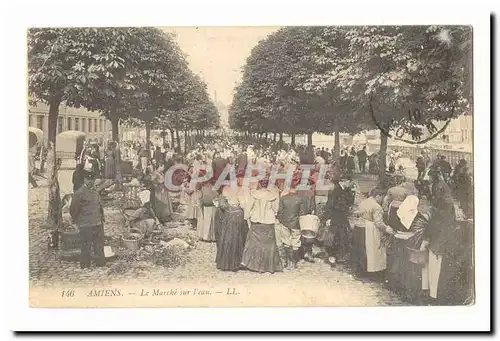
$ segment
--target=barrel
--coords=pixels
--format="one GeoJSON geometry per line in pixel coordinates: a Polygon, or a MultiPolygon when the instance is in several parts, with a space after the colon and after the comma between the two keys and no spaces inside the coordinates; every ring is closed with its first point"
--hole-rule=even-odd
{"type": "Polygon", "coordinates": [[[319,229],[320,221],[317,215],[305,215],[299,217],[299,222],[301,234],[304,238],[306,238],[310,239],[315,238],[319,229]]]}

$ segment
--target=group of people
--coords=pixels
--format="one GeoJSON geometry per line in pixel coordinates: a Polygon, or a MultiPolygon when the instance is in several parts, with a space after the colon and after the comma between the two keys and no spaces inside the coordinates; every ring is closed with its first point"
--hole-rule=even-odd
{"type": "MultiPolygon", "coordinates": [[[[169,221],[173,212],[171,197],[175,192],[185,206],[184,215],[192,224],[200,240],[216,243],[217,249],[214,259],[217,269],[228,271],[247,270],[272,273],[287,270],[294,270],[300,261],[314,262],[320,257],[331,265],[347,261],[352,253],[354,218],[363,222],[366,238],[363,251],[367,262],[367,271],[377,273],[387,269],[387,253],[383,239],[402,231],[415,232],[414,247],[429,253],[425,286],[430,287],[432,297],[438,297],[438,279],[447,260],[460,246],[454,243],[457,214],[454,198],[460,193],[459,206],[466,217],[471,210],[472,200],[464,200],[464,196],[470,196],[472,187],[466,162],[460,161],[451,175],[441,158],[425,167],[429,183],[428,192],[421,185],[421,176],[416,180],[399,177],[389,186],[376,186],[364,199],[352,177],[353,173],[352,161],[358,161],[359,171],[367,171],[363,166],[369,158],[364,147],[357,151],[352,147],[345,162],[333,160],[326,149],[302,148],[261,147],[240,145],[234,141],[221,139],[217,143],[200,145],[184,155],[177,154],[167,146],[148,150],[140,143],[126,143],[119,153],[135,161],[134,181],[149,188],[150,197],[142,201],[136,220],[149,218],[162,225],[169,221]],[[331,186],[326,192],[316,189],[320,166],[326,166],[326,180],[331,186]],[[270,168],[277,166],[281,173],[286,173],[291,169],[293,175],[289,184],[286,179],[273,179],[270,168]],[[165,174],[173,165],[186,165],[173,172],[172,182],[176,189],[168,188],[165,182],[165,174]],[[252,172],[249,180],[247,172],[248,166],[264,168],[264,177],[258,177],[252,172]],[[299,166],[306,164],[312,166],[307,178],[307,186],[303,186],[303,171],[299,166]],[[235,172],[234,176],[223,173],[229,164],[235,172]],[[450,186],[448,179],[453,179],[456,184],[468,183],[467,188],[463,184],[457,187],[450,186]],[[220,187],[216,186],[222,174],[225,181],[220,187]],[[305,223],[316,224],[316,228],[303,227],[305,223]],[[194,177],[204,180],[195,182],[191,181],[194,177]],[[204,177],[210,168],[210,177],[204,177]],[[311,235],[305,235],[310,230],[315,232],[311,235]]],[[[98,203],[95,178],[101,173],[97,167],[90,172],[86,171],[85,163],[95,164],[95,150],[90,150],[81,161],[85,175],[79,186],[75,187],[71,211],[72,215],[85,231],[82,235],[88,237],[82,247],[82,268],[89,265],[88,248],[95,241],[94,247],[101,248],[103,215],[100,203],[83,208],[82,203],[92,201],[98,203]]],[[[111,175],[111,168],[105,164],[117,158],[116,145],[109,146],[104,162],[104,178],[111,175]]]]}
{"type": "Polygon", "coordinates": [[[450,189],[453,195],[459,202],[464,214],[469,217],[473,214],[472,210],[473,196],[473,184],[472,175],[468,163],[465,159],[460,159],[454,168],[446,158],[446,156],[438,153],[436,159],[432,160],[428,151],[424,150],[417,158],[416,163],[416,167],[418,171],[418,175],[417,177],[418,183],[426,183],[426,175],[433,169],[439,169],[441,175],[444,181],[450,189]]]}
{"type": "Polygon", "coordinates": [[[288,150],[280,149],[274,154],[266,150],[257,150],[252,144],[245,149],[234,145],[229,149],[222,144],[219,150],[217,146],[205,148],[200,146],[188,155],[189,170],[183,184],[182,199],[187,207],[186,218],[192,221],[200,239],[209,242],[217,242],[216,265],[218,269],[234,271],[244,268],[254,271],[272,273],[286,269],[293,270],[301,257],[313,262],[312,247],[314,243],[319,243],[328,252],[330,261],[345,259],[345,251],[342,247],[346,244],[345,233],[337,232],[338,227],[346,228],[347,216],[350,208],[354,202],[355,190],[354,183],[332,168],[327,176],[334,187],[328,196],[328,200],[318,197],[314,188],[319,166],[325,163],[318,150],[317,156],[309,163],[313,168],[308,179],[308,186],[301,186],[302,173],[299,167],[301,154],[293,149],[288,150]],[[325,222],[315,238],[306,238],[301,235],[300,217],[318,214],[318,202],[325,206],[325,214],[321,214],[321,219],[325,222]],[[218,189],[213,187],[228,164],[234,169],[237,176],[218,189]],[[273,182],[269,170],[273,165],[278,167],[281,174],[292,168],[293,176],[288,187],[284,178],[273,182]],[[245,182],[246,169],[250,165],[264,170],[265,177],[245,182]],[[193,176],[203,176],[206,167],[212,167],[212,178],[195,184],[190,181],[193,176]]]}

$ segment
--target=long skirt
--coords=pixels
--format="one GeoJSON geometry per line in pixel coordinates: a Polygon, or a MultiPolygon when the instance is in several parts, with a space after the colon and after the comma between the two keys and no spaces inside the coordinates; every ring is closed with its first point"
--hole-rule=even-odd
{"type": "Polygon", "coordinates": [[[241,264],[248,269],[259,272],[268,272],[273,273],[277,271],[281,271],[282,267],[276,242],[275,228],[274,224],[266,224],[254,223],[252,222],[248,232],[242,258],[241,264]]]}
{"type": "Polygon", "coordinates": [[[164,223],[170,221],[173,210],[172,205],[167,189],[163,186],[156,186],[154,189],[154,210],[160,222],[164,223]]]}
{"type": "Polygon", "coordinates": [[[197,206],[199,205],[199,201],[200,197],[198,192],[195,192],[191,194],[185,194],[183,198],[184,202],[186,205],[186,210],[184,214],[185,218],[188,219],[198,219],[198,213],[197,206]]]}
{"type": "Polygon", "coordinates": [[[331,226],[321,226],[318,232],[317,239],[325,249],[330,256],[334,256],[342,258],[348,254],[350,248],[351,238],[351,231],[349,223],[346,216],[338,216],[335,218],[331,219],[331,226]]]}
{"type": "Polygon", "coordinates": [[[107,179],[115,179],[116,171],[116,166],[115,161],[113,158],[109,158],[105,161],[104,166],[104,178],[107,179]]]}
{"type": "Polygon", "coordinates": [[[201,216],[198,217],[197,226],[198,236],[201,240],[211,242],[215,241],[215,229],[214,231],[215,223],[215,212],[216,206],[203,206],[201,212],[201,216]]]}
{"type": "Polygon", "coordinates": [[[217,269],[224,270],[235,271],[239,269],[241,264],[243,251],[244,249],[248,231],[248,224],[244,219],[243,210],[238,207],[232,207],[220,214],[220,225],[216,231],[217,244],[216,265],[217,269]]]}

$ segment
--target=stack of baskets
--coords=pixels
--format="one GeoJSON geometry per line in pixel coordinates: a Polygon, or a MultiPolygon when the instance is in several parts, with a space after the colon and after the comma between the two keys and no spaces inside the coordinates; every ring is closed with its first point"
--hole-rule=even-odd
{"type": "Polygon", "coordinates": [[[124,185],[123,189],[122,206],[123,209],[128,209],[126,208],[135,209],[141,207],[141,202],[138,195],[141,190],[141,187],[137,186],[130,186],[124,185]]]}

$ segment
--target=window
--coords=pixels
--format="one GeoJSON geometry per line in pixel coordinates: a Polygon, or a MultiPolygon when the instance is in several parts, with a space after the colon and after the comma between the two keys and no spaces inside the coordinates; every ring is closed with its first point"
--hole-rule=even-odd
{"type": "Polygon", "coordinates": [[[68,117],[67,120],[67,130],[71,130],[72,129],[71,120],[72,120],[71,117],[68,117]]]}
{"type": "Polygon", "coordinates": [[[58,120],[58,128],[57,130],[59,133],[63,131],[63,117],[59,117],[58,120]]]}
{"type": "Polygon", "coordinates": [[[87,132],[87,127],[86,123],[87,123],[85,118],[81,118],[81,131],[86,132],[87,132]]]}
{"type": "Polygon", "coordinates": [[[77,130],[78,132],[79,128],[79,118],[75,118],[74,120],[74,124],[75,126],[74,130],[77,130]]]}
{"type": "Polygon", "coordinates": [[[94,132],[98,132],[98,119],[94,119],[94,132]]]}
{"type": "Polygon", "coordinates": [[[38,129],[42,129],[43,131],[43,126],[44,116],[42,115],[38,115],[37,118],[37,127],[38,129]]]}

